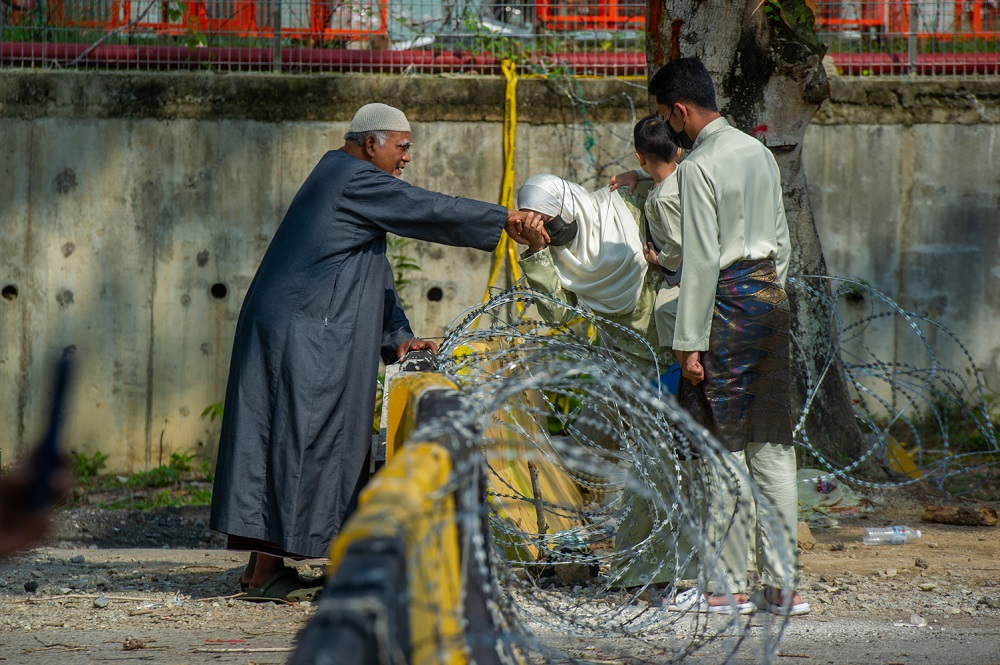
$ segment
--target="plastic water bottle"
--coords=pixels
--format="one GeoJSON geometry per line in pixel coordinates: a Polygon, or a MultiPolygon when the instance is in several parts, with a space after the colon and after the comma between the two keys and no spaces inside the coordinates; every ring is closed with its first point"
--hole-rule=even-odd
{"type": "Polygon", "coordinates": [[[888,527],[874,527],[866,528],[863,543],[866,545],[875,545],[890,544],[895,545],[913,542],[920,538],[921,534],[920,531],[906,526],[890,526],[888,527]]]}

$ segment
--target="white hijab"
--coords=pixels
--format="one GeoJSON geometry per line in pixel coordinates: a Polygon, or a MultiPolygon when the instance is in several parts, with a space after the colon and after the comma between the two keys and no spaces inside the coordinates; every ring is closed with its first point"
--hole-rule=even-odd
{"type": "Polygon", "coordinates": [[[567,245],[550,248],[556,272],[563,288],[576,294],[578,301],[600,313],[621,314],[632,312],[638,300],[647,266],[637,223],[621,196],[607,187],[590,193],[579,185],[549,174],[529,177],[518,191],[518,208],[532,210],[545,215],[561,215],[566,222],[576,222],[579,226],[577,236],[567,245]]]}

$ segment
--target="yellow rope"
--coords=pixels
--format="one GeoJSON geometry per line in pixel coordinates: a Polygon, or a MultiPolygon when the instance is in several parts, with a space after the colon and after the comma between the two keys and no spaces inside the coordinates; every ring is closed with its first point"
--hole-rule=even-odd
{"type": "MultiPolygon", "coordinates": [[[[504,59],[500,65],[506,81],[504,103],[504,133],[503,138],[504,166],[500,197],[500,204],[509,209],[514,207],[515,146],[517,118],[516,107],[516,92],[517,80],[516,65],[511,59],[504,59]]],[[[506,263],[509,267],[512,283],[519,281],[521,277],[521,272],[517,262],[517,244],[504,233],[494,251],[491,272],[482,301],[484,303],[488,301],[491,295],[491,289],[496,285],[501,269],[506,263]]]]}

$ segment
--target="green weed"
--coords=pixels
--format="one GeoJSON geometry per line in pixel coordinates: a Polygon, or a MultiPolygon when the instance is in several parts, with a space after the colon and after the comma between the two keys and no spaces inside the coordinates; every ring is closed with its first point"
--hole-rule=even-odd
{"type": "Polygon", "coordinates": [[[217,417],[221,423],[224,411],[224,401],[220,401],[209,405],[202,412],[200,417],[203,419],[208,418],[210,422],[214,421],[217,417]]]}
{"type": "Polygon", "coordinates": [[[98,451],[91,456],[82,453],[74,452],[70,453],[72,471],[79,481],[87,481],[96,478],[101,470],[105,468],[109,456],[98,451]]]}

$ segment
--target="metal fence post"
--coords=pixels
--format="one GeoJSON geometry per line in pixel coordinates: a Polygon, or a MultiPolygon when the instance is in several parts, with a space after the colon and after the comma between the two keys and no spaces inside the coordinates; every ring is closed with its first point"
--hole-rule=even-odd
{"type": "Polygon", "coordinates": [[[919,8],[914,0],[910,0],[908,4],[908,47],[907,51],[908,63],[908,72],[912,77],[916,72],[917,22],[919,15],[919,8]]]}
{"type": "Polygon", "coordinates": [[[281,72],[282,68],[282,4],[283,0],[276,0],[275,5],[276,9],[272,15],[272,21],[274,33],[272,48],[273,55],[272,60],[272,70],[275,72],[281,72]]]}

